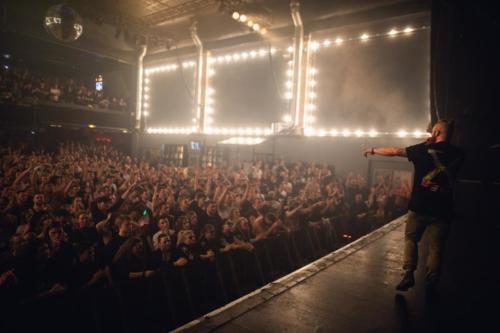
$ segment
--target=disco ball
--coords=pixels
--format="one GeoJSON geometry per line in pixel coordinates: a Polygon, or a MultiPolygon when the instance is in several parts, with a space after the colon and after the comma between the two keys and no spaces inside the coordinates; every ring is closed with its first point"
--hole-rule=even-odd
{"type": "Polygon", "coordinates": [[[47,11],[44,21],[44,26],[47,32],[60,41],[69,42],[77,40],[82,35],[83,29],[82,20],[79,14],[72,8],[64,4],[51,6],[47,11]]]}

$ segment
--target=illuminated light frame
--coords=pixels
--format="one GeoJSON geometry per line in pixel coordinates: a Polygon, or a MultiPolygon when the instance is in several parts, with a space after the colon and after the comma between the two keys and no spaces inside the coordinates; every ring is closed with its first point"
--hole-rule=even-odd
{"type": "MultiPolygon", "coordinates": [[[[150,112],[150,90],[151,76],[157,74],[167,72],[173,72],[179,69],[180,67],[185,68],[192,68],[196,67],[196,61],[183,61],[180,66],[175,62],[149,66],[144,69],[144,77],[142,81],[142,94],[141,117],[148,117],[150,112]]],[[[193,127],[157,128],[146,128],[146,132],[150,134],[190,134],[197,131],[194,125],[193,127]]],[[[195,117],[193,122],[196,123],[196,119],[195,117]]]]}
{"type": "MultiPolygon", "coordinates": [[[[216,73],[214,65],[228,64],[246,61],[261,58],[276,53],[276,49],[272,47],[270,48],[260,48],[252,49],[240,52],[232,52],[222,53],[215,55],[208,55],[207,68],[208,77],[206,81],[205,108],[202,134],[213,135],[253,136],[267,136],[273,133],[271,128],[252,127],[238,128],[218,127],[214,126],[214,121],[212,117],[215,112],[214,108],[215,100],[214,96],[216,93],[215,89],[210,84],[210,80],[216,73]]],[[[293,80],[289,78],[287,82],[293,82],[293,80]]]]}
{"type": "MultiPolygon", "coordinates": [[[[290,102],[293,98],[294,78],[294,72],[293,68],[294,60],[289,60],[287,62],[286,76],[285,87],[286,91],[285,92],[284,98],[290,102]]],[[[282,121],[289,127],[293,124],[293,118],[290,112],[290,107],[288,110],[282,117],[282,121]]],[[[295,59],[294,53],[294,49],[291,45],[287,49],[287,53],[292,54],[293,59],[295,59]]]]}
{"type": "MultiPolygon", "coordinates": [[[[315,88],[317,84],[317,69],[311,67],[308,62],[307,66],[306,77],[304,111],[304,137],[331,137],[372,138],[386,136],[404,138],[423,138],[431,136],[427,132],[417,129],[412,132],[402,129],[395,132],[379,132],[373,128],[365,130],[359,128],[353,129],[345,128],[340,130],[333,128],[329,130],[325,129],[316,129],[312,125],[315,119],[314,112],[316,108],[315,102],[317,95],[315,88]]],[[[322,48],[337,47],[349,42],[366,42],[379,38],[393,38],[399,36],[407,36],[416,32],[429,29],[429,25],[416,28],[407,26],[401,29],[393,28],[387,32],[374,34],[364,32],[356,37],[349,37],[338,36],[334,39],[326,39],[322,41],[311,40],[308,46],[311,52],[315,52],[322,48]]],[[[215,90],[208,85],[209,80],[207,79],[205,99],[204,127],[201,132],[210,135],[225,135],[255,137],[273,135],[271,128],[222,128],[214,127],[207,116],[214,113],[213,107],[215,90]]],[[[233,63],[262,57],[274,53],[276,49],[262,48],[240,52],[221,54],[215,57],[208,54],[207,77],[211,77],[217,73],[210,66],[214,64],[233,63]]],[[[141,112],[146,117],[149,113],[149,85],[151,75],[164,72],[174,71],[181,67],[176,63],[148,67],[144,71],[141,112]]],[[[191,127],[153,128],[146,128],[147,133],[154,134],[175,134],[186,135],[197,133],[196,125],[191,127]]],[[[291,100],[294,80],[293,65],[293,59],[287,62],[287,76],[285,98],[291,100]]],[[[186,61],[181,64],[182,68],[196,67],[196,61],[186,61]]],[[[287,123],[292,118],[289,114],[285,114],[282,119],[287,123]]],[[[293,54],[294,48],[289,46],[286,52],[293,54]]]]}
{"type": "Polygon", "coordinates": [[[262,34],[260,35],[264,35],[267,33],[267,29],[257,22],[255,22],[244,14],[241,13],[237,11],[234,11],[231,16],[233,20],[245,25],[251,29],[255,32],[262,34]]]}
{"type": "Polygon", "coordinates": [[[318,129],[312,128],[306,128],[304,131],[304,136],[309,137],[333,137],[356,138],[365,138],[388,137],[411,138],[417,138],[417,139],[430,137],[431,134],[417,129],[412,132],[407,131],[403,129],[396,132],[379,132],[374,129],[365,130],[358,128],[354,130],[353,129],[345,128],[339,130],[335,128],[330,129],[330,130],[322,128],[318,129]]]}
{"type": "Polygon", "coordinates": [[[374,39],[387,38],[387,37],[392,38],[399,36],[408,36],[413,34],[413,33],[430,29],[430,26],[425,25],[418,27],[407,26],[401,29],[393,28],[386,32],[382,32],[373,34],[369,34],[368,32],[363,32],[356,36],[348,37],[337,36],[335,39],[329,38],[322,40],[312,40],[308,46],[314,52],[321,48],[325,48],[335,46],[339,46],[346,43],[351,42],[364,42],[369,41],[374,39]]]}
{"type": "MultiPolygon", "coordinates": [[[[409,137],[418,138],[430,137],[430,134],[422,130],[417,129],[411,132],[402,129],[395,132],[379,132],[375,129],[364,130],[358,128],[354,130],[346,128],[341,130],[334,129],[318,129],[313,126],[315,119],[314,112],[317,108],[315,103],[317,96],[316,88],[318,83],[317,78],[318,69],[311,67],[311,63],[307,63],[304,109],[304,136],[311,137],[317,136],[322,137],[326,136],[335,137],[373,138],[383,136],[405,138],[409,137]]],[[[321,41],[317,40],[311,40],[306,47],[313,53],[322,48],[337,47],[349,42],[360,42],[364,43],[377,38],[394,38],[397,36],[407,36],[416,32],[430,29],[430,26],[423,26],[416,28],[408,26],[401,29],[393,28],[387,32],[372,34],[367,32],[363,32],[355,37],[348,37],[338,36],[334,38],[329,38],[321,41]]]]}
{"type": "Polygon", "coordinates": [[[259,137],[232,137],[230,138],[220,142],[218,142],[218,144],[239,145],[257,145],[263,143],[266,139],[267,138],[259,137]]]}

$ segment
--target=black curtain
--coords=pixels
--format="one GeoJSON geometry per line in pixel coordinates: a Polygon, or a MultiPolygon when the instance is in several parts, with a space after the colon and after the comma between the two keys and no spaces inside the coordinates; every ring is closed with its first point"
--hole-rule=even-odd
{"type": "Polygon", "coordinates": [[[500,22],[495,8],[495,2],[487,1],[470,1],[460,0],[454,1],[434,0],[432,4],[431,65],[431,118],[433,123],[440,118],[453,118],[457,121],[456,142],[465,147],[478,147],[485,148],[499,142],[499,95],[498,88],[500,49],[497,45],[500,38],[500,22]]]}

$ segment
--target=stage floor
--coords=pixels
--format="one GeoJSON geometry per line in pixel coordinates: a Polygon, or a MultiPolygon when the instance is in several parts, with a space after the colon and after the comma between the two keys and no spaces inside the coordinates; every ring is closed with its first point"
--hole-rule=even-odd
{"type": "MultiPolygon", "coordinates": [[[[467,265],[460,276],[454,276],[458,271],[460,275],[459,260],[460,251],[450,254],[449,263],[438,288],[438,293],[429,294],[425,290],[424,283],[426,251],[421,251],[419,269],[416,274],[417,283],[415,287],[406,292],[396,292],[395,287],[401,277],[402,248],[405,216],[386,225],[380,229],[236,301],[180,328],[176,332],[262,333],[271,332],[453,332],[463,331],[478,332],[488,325],[488,307],[487,287],[467,275],[474,272],[473,265],[467,265]]],[[[456,241],[451,240],[452,246],[459,246],[456,241]]],[[[492,304],[491,309],[499,307],[492,304]]]]}

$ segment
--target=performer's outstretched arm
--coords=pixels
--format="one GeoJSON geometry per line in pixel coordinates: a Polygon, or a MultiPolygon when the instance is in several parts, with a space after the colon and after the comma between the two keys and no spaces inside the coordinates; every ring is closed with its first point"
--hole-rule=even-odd
{"type": "Polygon", "coordinates": [[[407,155],[406,150],[405,148],[393,147],[371,147],[373,148],[368,148],[363,151],[364,156],[367,157],[367,155],[374,155],[389,156],[393,156],[406,157],[407,155]]]}

